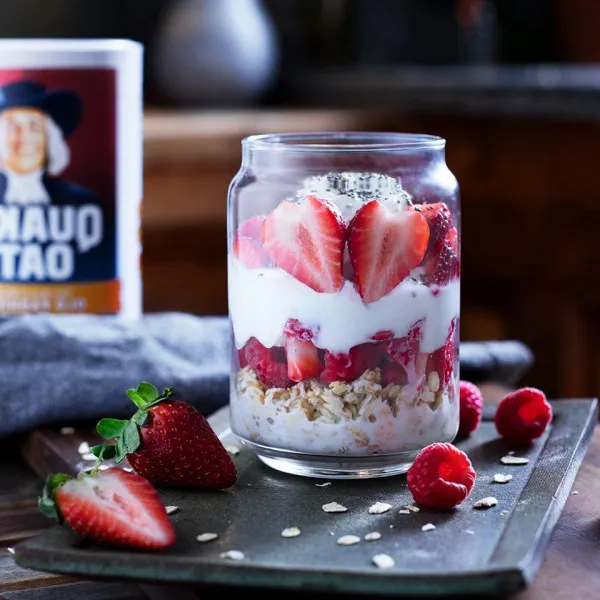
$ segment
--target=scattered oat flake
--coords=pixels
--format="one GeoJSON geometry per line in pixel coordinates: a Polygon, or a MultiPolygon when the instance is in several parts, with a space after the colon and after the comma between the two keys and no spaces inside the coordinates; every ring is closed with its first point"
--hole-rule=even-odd
{"type": "Polygon", "coordinates": [[[512,450],[508,452],[508,455],[513,455],[516,453],[514,452],[516,451],[512,450]]]}
{"type": "Polygon", "coordinates": [[[245,558],[245,554],[241,551],[237,550],[228,550],[228,551],[220,553],[220,558],[224,558],[232,560],[242,560],[245,558]]]}
{"type": "Polygon", "coordinates": [[[198,534],[200,535],[196,536],[196,541],[202,543],[208,542],[214,540],[218,538],[218,534],[210,532],[205,532],[207,533],[198,534]]]}
{"type": "Polygon", "coordinates": [[[474,535],[475,533],[474,531],[470,529],[466,529],[464,532],[469,535],[474,535]]]}
{"type": "Polygon", "coordinates": [[[344,506],[336,502],[332,502],[325,504],[321,508],[326,512],[346,512],[348,509],[344,506]]]}
{"type": "Polygon", "coordinates": [[[297,527],[290,527],[283,529],[281,533],[281,536],[285,538],[290,538],[299,536],[301,533],[300,529],[297,527]]]}
{"type": "Polygon", "coordinates": [[[577,495],[580,493],[576,490],[575,490],[571,492],[571,495],[577,495]]]}
{"type": "Polygon", "coordinates": [[[376,502],[376,503],[369,507],[368,512],[371,514],[382,514],[386,512],[393,507],[390,504],[381,502],[376,502]]]}
{"type": "Polygon", "coordinates": [[[394,525],[392,524],[390,524],[389,528],[392,529],[394,528],[394,525]]]}
{"type": "Polygon", "coordinates": [[[85,454],[90,452],[90,447],[88,443],[87,442],[83,442],[79,445],[78,449],[78,453],[81,454],[85,454]]]}
{"type": "Polygon", "coordinates": [[[360,537],[359,537],[355,535],[346,535],[339,538],[338,537],[337,544],[340,545],[344,545],[344,546],[356,544],[360,542],[360,537]]]}
{"type": "Polygon", "coordinates": [[[15,554],[15,552],[14,548],[10,547],[7,547],[7,551],[11,554],[15,554]]]}
{"type": "Polygon", "coordinates": [[[411,514],[411,511],[407,509],[401,509],[397,512],[399,512],[399,514],[408,515],[406,514],[411,514]]]}
{"type": "Polygon", "coordinates": [[[364,537],[365,541],[374,541],[378,540],[382,537],[380,533],[375,531],[376,532],[371,532],[365,535],[364,537]]]}
{"type": "Polygon", "coordinates": [[[420,511],[420,508],[416,506],[410,504],[405,506],[405,509],[410,510],[408,511],[414,512],[416,513],[420,511]]]}
{"type": "Polygon", "coordinates": [[[477,501],[473,504],[473,508],[480,509],[487,509],[497,505],[499,501],[495,497],[486,497],[481,499],[477,501]]]}
{"type": "Polygon", "coordinates": [[[320,487],[325,487],[331,485],[331,482],[325,482],[323,483],[316,483],[315,486],[320,487]]]}
{"type": "Polygon", "coordinates": [[[427,523],[421,527],[421,530],[424,532],[432,531],[432,530],[436,529],[435,525],[431,523],[427,523]]]}
{"type": "Polygon", "coordinates": [[[60,434],[65,435],[71,435],[75,433],[75,429],[72,427],[62,427],[60,430],[60,434]]]}
{"type": "Polygon", "coordinates": [[[85,453],[80,457],[84,460],[89,461],[96,461],[98,460],[96,456],[92,453],[85,453]]]}
{"type": "Polygon", "coordinates": [[[510,511],[508,510],[502,510],[500,514],[502,515],[500,516],[505,516],[509,514],[510,511]]]}
{"type": "Polygon", "coordinates": [[[522,457],[518,457],[511,455],[506,455],[500,459],[503,464],[508,465],[524,465],[528,463],[529,459],[522,457]]]}
{"type": "Polygon", "coordinates": [[[166,511],[168,515],[172,514],[178,511],[180,507],[176,506],[166,506],[166,511]]]}
{"type": "Polygon", "coordinates": [[[238,455],[240,452],[240,448],[234,445],[228,445],[230,446],[225,446],[226,451],[230,454],[233,455],[238,455]]]}
{"type": "Polygon", "coordinates": [[[377,554],[372,557],[372,561],[377,568],[386,569],[391,568],[395,566],[395,562],[393,558],[386,554],[377,554]]]}
{"type": "Polygon", "coordinates": [[[332,531],[329,532],[330,536],[334,536],[336,534],[332,531]]]}
{"type": "Polygon", "coordinates": [[[513,476],[509,474],[505,475],[506,474],[496,473],[493,477],[493,482],[496,483],[505,483],[509,482],[512,478],[513,476]]]}

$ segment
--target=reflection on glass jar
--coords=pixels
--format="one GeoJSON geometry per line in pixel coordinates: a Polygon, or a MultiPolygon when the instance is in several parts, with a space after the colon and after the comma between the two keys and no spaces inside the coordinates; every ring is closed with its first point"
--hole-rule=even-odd
{"type": "Polygon", "coordinates": [[[445,140],[434,136],[386,133],[319,133],[252,136],[243,140],[243,165],[230,186],[228,210],[228,246],[229,310],[232,336],[231,421],[233,432],[267,464],[282,471],[315,477],[346,478],[385,476],[405,472],[420,449],[433,442],[452,442],[458,428],[458,342],[460,291],[460,219],[457,181],[445,164],[445,140]]]}

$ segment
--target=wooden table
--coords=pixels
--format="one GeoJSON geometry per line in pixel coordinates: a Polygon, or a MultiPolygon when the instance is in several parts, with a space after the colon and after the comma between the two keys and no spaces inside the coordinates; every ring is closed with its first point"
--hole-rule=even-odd
{"type": "MultiPolygon", "coordinates": [[[[15,564],[8,549],[13,544],[52,524],[37,511],[36,500],[43,483],[28,467],[15,447],[15,440],[8,440],[0,445],[0,599],[13,600],[145,600],[186,600],[215,598],[223,592],[219,589],[205,588],[200,591],[176,586],[163,586],[118,582],[83,581],[59,575],[29,571],[15,564]]],[[[535,580],[527,590],[511,598],[511,600],[570,600],[574,598],[598,598],[600,594],[600,423],[596,429],[570,495],[555,531],[543,564],[535,580]]],[[[487,401],[494,402],[504,392],[496,385],[482,386],[487,401]]],[[[280,591],[262,593],[263,598],[280,598],[280,591]]],[[[286,591],[287,596],[302,598],[302,593],[292,594],[286,591]]]]}

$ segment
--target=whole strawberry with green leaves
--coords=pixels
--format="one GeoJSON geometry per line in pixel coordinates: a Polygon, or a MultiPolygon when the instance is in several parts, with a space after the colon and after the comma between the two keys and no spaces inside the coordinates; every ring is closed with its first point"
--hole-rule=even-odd
{"type": "Polygon", "coordinates": [[[103,418],[97,425],[97,431],[108,443],[92,447],[92,452],[101,459],[114,459],[115,464],[121,462],[125,457],[135,471],[156,485],[213,489],[224,489],[233,485],[237,478],[236,467],[231,457],[205,417],[191,404],[173,398],[173,388],[165,388],[161,394],[153,384],[142,382],[137,387],[126,392],[138,409],[129,420],[103,418]]]}

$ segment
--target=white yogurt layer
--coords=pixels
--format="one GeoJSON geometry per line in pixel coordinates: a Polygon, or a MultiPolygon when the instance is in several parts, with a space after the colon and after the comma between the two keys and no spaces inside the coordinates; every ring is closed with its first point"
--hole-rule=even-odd
{"type": "Polygon", "coordinates": [[[316,332],[312,341],[316,346],[334,352],[348,352],[352,347],[369,341],[372,335],[381,330],[392,330],[396,339],[405,336],[415,322],[423,319],[420,351],[430,353],[444,345],[452,320],[459,316],[460,300],[460,284],[458,280],[436,289],[437,293],[417,281],[407,278],[386,296],[375,303],[365,304],[351,281],[345,281],[343,288],[337,293],[318,293],[279,268],[249,269],[233,255],[229,257],[229,310],[232,322],[236,346],[240,348],[252,337],[257,338],[265,347],[282,346],[284,342],[283,330],[288,319],[296,319],[316,332]]]}
{"type": "Polygon", "coordinates": [[[451,442],[455,437],[458,426],[458,402],[449,402],[447,395],[437,410],[433,410],[426,404],[412,405],[408,402],[399,405],[398,414],[395,418],[387,402],[380,400],[370,403],[358,419],[329,423],[318,421],[309,421],[303,411],[298,409],[288,411],[280,405],[266,402],[262,404],[258,399],[247,396],[241,398],[232,389],[231,400],[231,428],[237,436],[262,445],[299,452],[330,455],[357,456],[367,456],[375,454],[390,454],[420,450],[433,442],[451,442]]]}

